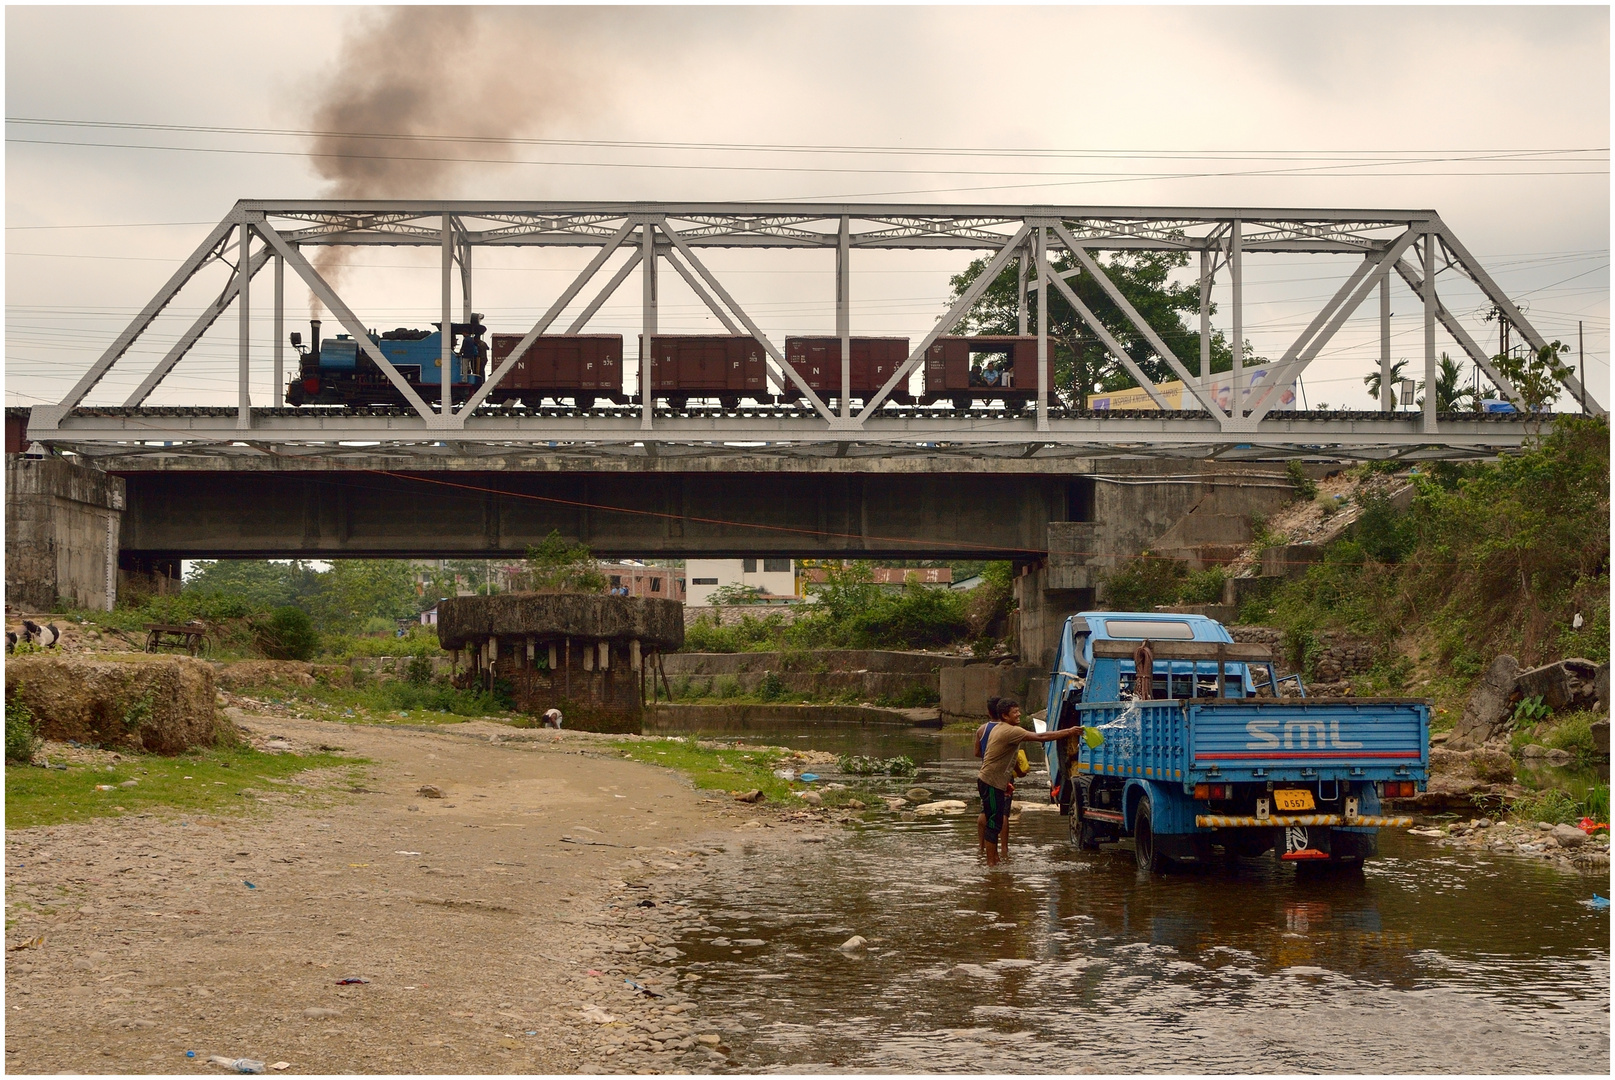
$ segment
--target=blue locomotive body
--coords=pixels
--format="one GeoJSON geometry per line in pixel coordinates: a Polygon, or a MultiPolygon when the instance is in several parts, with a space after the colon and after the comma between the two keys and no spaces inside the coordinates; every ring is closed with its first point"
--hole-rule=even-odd
{"type": "MultiPolygon", "coordinates": [[[[335,404],[357,406],[402,404],[405,399],[393,381],[361,343],[346,333],[321,340],[319,320],[311,322],[312,344],[304,350],[299,334],[292,334],[292,343],[302,354],[298,373],[287,388],[287,403],[293,406],[308,404],[335,404]]],[[[380,334],[370,331],[368,337],[390,368],[428,402],[440,401],[444,375],[442,325],[434,322],[434,330],[398,329],[380,334]]],[[[471,323],[450,323],[451,345],[448,366],[450,389],[454,401],[464,401],[483,383],[488,350],[483,338],[485,328],[476,316],[471,323]]]]}

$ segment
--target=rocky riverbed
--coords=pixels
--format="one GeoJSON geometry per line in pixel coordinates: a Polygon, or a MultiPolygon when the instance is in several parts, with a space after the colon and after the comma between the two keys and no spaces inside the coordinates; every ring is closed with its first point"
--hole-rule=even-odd
{"type": "Polygon", "coordinates": [[[1487,818],[1472,818],[1466,822],[1457,822],[1442,826],[1426,826],[1409,830],[1409,834],[1436,840],[1450,846],[1549,860],[1577,870],[1608,873],[1611,865],[1609,832],[1605,830],[1591,836],[1575,826],[1545,822],[1525,823],[1492,820],[1487,818]]]}

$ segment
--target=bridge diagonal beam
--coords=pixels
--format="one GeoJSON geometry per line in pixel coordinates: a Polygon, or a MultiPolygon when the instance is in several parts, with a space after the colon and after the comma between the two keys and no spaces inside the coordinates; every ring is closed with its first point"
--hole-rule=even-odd
{"type": "MultiPolygon", "coordinates": [[[[240,291],[241,274],[232,274],[224,290],[208,306],[123,403],[126,409],[140,406],[198,340],[228,308],[240,291]]],[[[265,247],[252,256],[248,278],[255,278],[273,256],[271,250],[265,247]]]]}
{"type": "Polygon", "coordinates": [[[1074,239],[1062,222],[1056,221],[1053,227],[1057,235],[1128,319],[1179,377],[1210,414],[1223,422],[1231,415],[1218,407],[1208,388],[1201,385],[1110,279],[1086,249],[1074,239]]]}
{"type": "Polygon", "coordinates": [[[1083,320],[1101,340],[1105,346],[1145,391],[1160,409],[1170,409],[1169,404],[1156,385],[1148,377],[1109,330],[1081,300],[1063,277],[1051,274],[1051,281],[1083,320]]]}
{"type": "Polygon", "coordinates": [[[634,222],[625,222],[568,286],[499,366],[472,395],[456,414],[462,427],[464,417],[475,411],[535,342],[588,283],[633,230],[634,222]]]}
{"type": "Polygon", "coordinates": [[[665,220],[660,229],[712,290],[745,326],[747,330],[764,348],[773,359],[775,369],[783,381],[787,376],[797,387],[817,413],[832,425],[838,424],[837,419],[821,398],[808,385],[794,367],[787,362],[782,352],[768,338],[738,304],[711,272],[697,257],[678,231],[666,227],[665,220]]]}
{"type": "MultiPolygon", "coordinates": [[[[1441,241],[1463,266],[1471,277],[1510,323],[1518,328],[1532,347],[1539,351],[1547,347],[1548,343],[1478,262],[1442,222],[1436,228],[1441,241]]],[[[1587,390],[1572,370],[1566,373],[1563,384],[1578,401],[1585,401],[1588,412],[1597,415],[1607,415],[1607,410],[1587,390]]]]}
{"type": "Polygon", "coordinates": [[[153,298],[118,336],[102,355],[58,403],[56,407],[64,413],[77,407],[88,394],[177,294],[205,264],[220,255],[229,235],[239,224],[241,216],[237,210],[221,221],[186,259],[153,298]]]}
{"type": "Polygon", "coordinates": [[[1250,405],[1250,411],[1254,413],[1260,410],[1263,416],[1267,411],[1263,406],[1280,385],[1302,351],[1369,273],[1375,264],[1371,256],[1360,261],[1346,280],[1326,304],[1318,312],[1271,369],[1270,375],[1254,401],[1250,405]]]}
{"type": "MultiPolygon", "coordinates": [[[[319,300],[336,316],[355,341],[430,428],[435,429],[450,426],[453,416],[438,417],[381,352],[352,311],[323,278],[308,262],[297,248],[289,243],[259,216],[254,226],[304,281],[319,300]]],[[[445,367],[444,379],[449,375],[445,367]]]]}
{"type": "Polygon", "coordinates": [[[1421,233],[1411,228],[1376,256],[1359,267],[1358,283],[1345,300],[1340,303],[1325,326],[1316,333],[1282,373],[1276,372],[1250,411],[1249,422],[1252,428],[1262,420],[1277,402],[1283,389],[1294,382],[1345,322],[1387,275],[1390,268],[1414,242],[1421,233]]]}
{"type": "Polygon", "coordinates": [[[897,385],[909,376],[935,340],[952,329],[969,311],[998,275],[1011,258],[1018,254],[1020,246],[1031,233],[1033,226],[1030,221],[1023,221],[1015,232],[1002,246],[986,268],[928,332],[906,360],[871,398],[853,421],[854,426],[862,426],[870,415],[881,407],[897,385]]]}
{"type": "Polygon", "coordinates": [[[701,282],[698,276],[693,273],[674,252],[668,251],[662,256],[681,277],[696,295],[732,335],[740,336],[745,333],[710,293],[701,282]]]}
{"type": "Polygon", "coordinates": [[[572,322],[564,332],[568,335],[579,334],[600,307],[613,295],[634,269],[638,267],[643,257],[639,250],[633,248],[631,256],[572,322]]]}
{"type": "MultiPolygon", "coordinates": [[[[1438,300],[1436,314],[1438,320],[1506,399],[1523,411],[1524,403],[1517,389],[1507,377],[1497,370],[1491,359],[1445,305],[1438,300]]],[[[1423,280],[1420,272],[1403,258],[1396,262],[1395,269],[1416,295],[1423,295],[1423,280]]]]}

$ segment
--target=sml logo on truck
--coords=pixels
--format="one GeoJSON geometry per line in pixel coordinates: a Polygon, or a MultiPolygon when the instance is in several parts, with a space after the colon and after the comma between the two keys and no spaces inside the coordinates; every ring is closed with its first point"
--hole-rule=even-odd
{"type": "Polygon", "coordinates": [[[1253,739],[1246,744],[1246,749],[1272,751],[1282,750],[1335,749],[1361,749],[1364,743],[1343,738],[1339,720],[1284,720],[1281,733],[1278,719],[1252,719],[1246,725],[1246,731],[1253,739]]]}

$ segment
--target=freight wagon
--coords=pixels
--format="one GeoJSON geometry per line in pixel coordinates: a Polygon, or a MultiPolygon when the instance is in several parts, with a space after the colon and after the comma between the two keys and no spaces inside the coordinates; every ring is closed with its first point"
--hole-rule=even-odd
{"type": "Polygon", "coordinates": [[[1427,779],[1429,702],[1405,699],[1310,699],[1296,678],[1297,696],[1258,696],[1258,686],[1272,694],[1280,688],[1267,647],[1234,643],[1223,625],[1202,616],[1156,613],[1085,612],[1066,621],[1042,726],[1095,728],[1099,737],[1064,740],[1044,747],[1051,780],[1050,797],[1069,818],[1071,839],[1083,850],[1131,837],[1139,867],[1158,872],[1175,860],[1191,862],[1258,856],[1272,849],[1283,863],[1359,864],[1376,853],[1379,827],[1411,825],[1411,818],[1384,815],[1382,800],[1414,797],[1427,779]],[[1153,651],[1149,684],[1142,682],[1135,657],[1146,640],[1153,651]]]}
{"type": "MultiPolygon", "coordinates": [[[[908,358],[909,343],[907,338],[852,337],[850,341],[850,398],[866,400],[881,389],[908,358]]],[[[785,359],[803,378],[807,385],[822,397],[839,399],[842,388],[841,343],[838,337],[788,337],[785,343],[785,359]]],[[[900,405],[913,402],[905,384],[900,384],[888,398],[900,405]]],[[[785,397],[801,393],[794,383],[788,382],[784,390],[785,397]]]]}
{"type": "MultiPolygon", "coordinates": [[[[619,335],[540,335],[489,395],[496,401],[522,400],[528,407],[537,407],[544,398],[571,398],[578,410],[589,410],[600,397],[622,405],[629,400],[623,392],[623,338],[619,335]]],[[[495,370],[523,340],[524,335],[496,334],[492,336],[492,357],[495,370]]]]}
{"type": "MultiPolygon", "coordinates": [[[[653,396],[666,400],[674,410],[684,409],[691,397],[716,397],[723,408],[732,410],[739,407],[742,398],[771,405],[766,374],[766,354],[761,344],[749,336],[698,335],[672,336],[657,335],[651,338],[651,380],[653,396]]],[[[641,338],[641,356],[645,352],[641,338]]]]}
{"type": "MultiPolygon", "coordinates": [[[[983,335],[979,336],[938,337],[927,350],[924,363],[924,405],[948,399],[956,410],[967,410],[977,401],[1003,401],[1010,409],[1019,409],[1036,400],[1038,386],[1037,363],[1037,337],[983,335]]],[[[1047,363],[1050,401],[1055,402],[1054,386],[1053,351],[1051,346],[1047,363]]]]}

